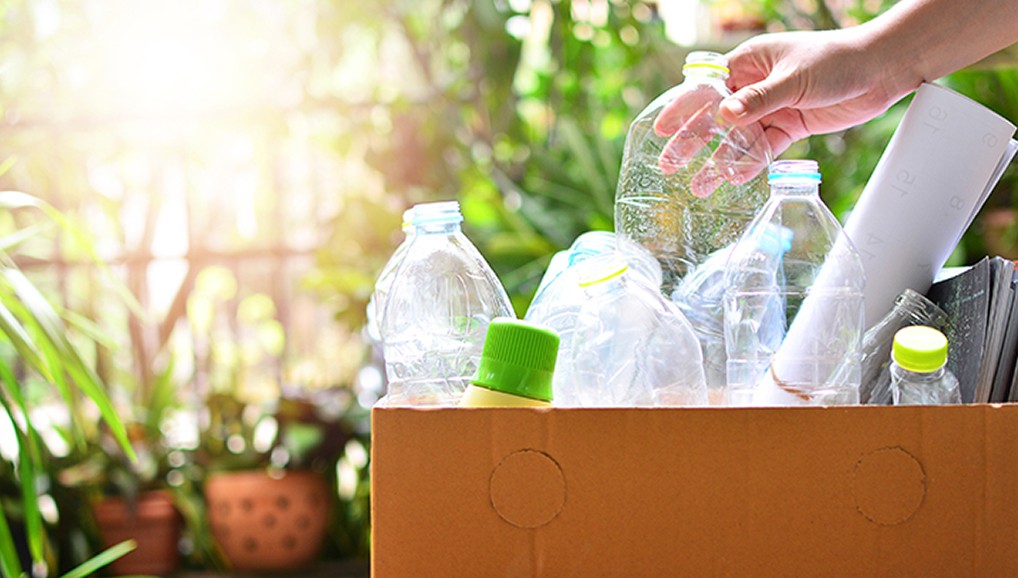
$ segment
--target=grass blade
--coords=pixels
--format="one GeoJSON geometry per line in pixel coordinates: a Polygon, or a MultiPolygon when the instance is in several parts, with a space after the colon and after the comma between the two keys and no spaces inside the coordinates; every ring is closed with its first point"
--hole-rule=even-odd
{"type": "Polygon", "coordinates": [[[127,540],[109,548],[65,574],[62,578],[84,578],[92,575],[99,569],[113,562],[136,549],[137,546],[135,540],[127,540]]]}
{"type": "Polygon", "coordinates": [[[2,572],[4,578],[21,578],[24,574],[22,570],[13,539],[3,508],[0,506],[0,572],[2,572]]]}

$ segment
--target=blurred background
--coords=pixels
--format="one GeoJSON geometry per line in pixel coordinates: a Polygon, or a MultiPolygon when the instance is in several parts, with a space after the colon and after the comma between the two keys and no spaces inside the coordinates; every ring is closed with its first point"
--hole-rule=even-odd
{"type": "MultiPolygon", "coordinates": [[[[10,410],[0,413],[0,500],[19,559],[39,575],[70,569],[102,549],[95,508],[105,497],[167,492],[183,522],[182,567],[216,569],[236,562],[205,492],[209,479],[223,472],[313,470],[328,487],[330,521],[320,558],[365,560],[369,550],[369,408],[384,388],[381,366],[361,334],[375,276],[401,239],[401,212],[416,202],[458,199],[466,217],[465,231],[492,264],[522,316],[551,255],[588,229],[611,229],[613,197],[626,130],[632,117],[657,95],[678,82],[684,55],[694,49],[728,51],[748,37],[767,31],[845,27],[870,19],[894,3],[881,0],[702,0],[381,0],[366,2],[303,0],[6,0],[0,3],[0,190],[25,192],[43,204],[0,202],[4,267],[23,272],[57,315],[75,351],[103,384],[138,459],[133,462],[93,396],[31,366],[17,336],[0,339],[0,352],[14,379],[1,391],[10,410]],[[28,491],[24,454],[30,446],[35,466],[28,491]],[[41,522],[42,545],[24,537],[41,522]]],[[[906,107],[908,98],[861,128],[801,141],[783,156],[817,158],[825,177],[821,195],[844,221],[906,107]]],[[[969,264],[988,254],[1018,259],[1018,169],[1012,165],[948,264],[969,264]]],[[[941,81],[1010,119],[1018,121],[1018,50],[1012,47],[941,81]]],[[[0,299],[16,316],[21,314],[13,285],[1,285],[0,299]]]]}

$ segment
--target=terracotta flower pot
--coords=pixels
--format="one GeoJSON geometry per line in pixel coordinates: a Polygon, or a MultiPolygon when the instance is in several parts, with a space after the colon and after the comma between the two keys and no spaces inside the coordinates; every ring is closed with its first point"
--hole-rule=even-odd
{"type": "Polygon", "coordinates": [[[329,507],[328,485],[321,475],[308,471],[288,471],[279,479],[260,471],[214,474],[206,484],[205,491],[209,520],[213,535],[234,568],[238,570],[292,570],[312,564],[319,555],[327,528],[329,507]]]}
{"type": "Polygon", "coordinates": [[[134,512],[122,497],[106,497],[94,507],[95,518],[99,527],[104,547],[109,547],[129,539],[136,540],[137,549],[114,562],[109,566],[115,575],[164,575],[174,572],[179,567],[180,557],[178,548],[181,532],[181,519],[173,504],[169,493],[162,490],[140,493],[134,512]]]}

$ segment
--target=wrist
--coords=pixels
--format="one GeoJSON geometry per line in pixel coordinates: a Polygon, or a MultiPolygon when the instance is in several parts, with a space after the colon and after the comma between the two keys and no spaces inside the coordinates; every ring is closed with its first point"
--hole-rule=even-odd
{"type": "Polygon", "coordinates": [[[907,30],[897,30],[896,22],[878,18],[847,30],[853,33],[856,49],[860,51],[862,60],[869,63],[868,70],[871,84],[882,89],[889,101],[895,101],[917,89],[922,83],[932,80],[926,72],[927,57],[928,51],[924,49],[921,37],[907,30]]]}

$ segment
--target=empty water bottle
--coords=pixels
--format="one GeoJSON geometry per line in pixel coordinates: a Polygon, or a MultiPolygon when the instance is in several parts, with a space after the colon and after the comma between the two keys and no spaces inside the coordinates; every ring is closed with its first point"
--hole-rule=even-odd
{"type": "Polygon", "coordinates": [[[413,207],[403,212],[402,230],[405,236],[404,240],[396,249],[381,271],[375,283],[375,287],[368,304],[366,314],[367,320],[366,325],[368,337],[376,344],[381,345],[381,331],[382,315],[384,311],[389,291],[397,269],[402,262],[413,239],[414,230],[413,225],[413,207]]]}
{"type": "Polygon", "coordinates": [[[859,403],[860,353],[864,311],[863,306],[864,271],[859,255],[839,224],[819,197],[820,176],[816,161],[776,161],[771,167],[769,180],[772,188],[771,198],[738,241],[726,268],[726,290],[724,300],[725,343],[728,356],[726,402],[731,405],[823,405],[859,403]],[[792,231],[791,246],[783,253],[763,249],[769,231],[781,226],[792,231]]]}
{"type": "Polygon", "coordinates": [[[730,92],[725,84],[728,72],[725,56],[710,52],[693,52],[687,57],[683,70],[685,81],[662,94],[649,104],[631,124],[626,141],[615,201],[615,228],[619,235],[646,248],[660,261],[663,272],[662,292],[669,296],[680,278],[714,252],[735,242],[757,210],[767,198],[767,187],[760,173],[770,161],[770,151],[759,124],[736,128],[726,124],[718,115],[718,105],[730,92]]]}
{"type": "Polygon", "coordinates": [[[592,258],[576,266],[576,280],[584,295],[579,302],[561,304],[561,314],[551,314],[544,323],[558,332],[562,340],[554,383],[554,399],[557,406],[603,407],[608,406],[682,406],[707,404],[707,395],[699,345],[687,321],[671,302],[663,298],[657,290],[635,275],[619,254],[592,258]],[[560,331],[556,324],[567,323],[566,331],[560,331]]]}
{"type": "Polygon", "coordinates": [[[387,299],[382,322],[382,336],[389,393],[379,402],[388,405],[456,405],[477,369],[488,324],[496,317],[513,317],[513,310],[504,288],[486,261],[461,231],[462,216],[457,202],[417,204],[414,215],[414,238],[395,274],[387,299]]]}
{"type": "Polygon", "coordinates": [[[890,367],[893,401],[895,405],[940,404],[961,404],[959,381],[946,367],[948,351],[948,342],[944,334],[935,328],[924,326],[911,326],[899,330],[895,335],[892,353],[892,362],[890,367]]]}

